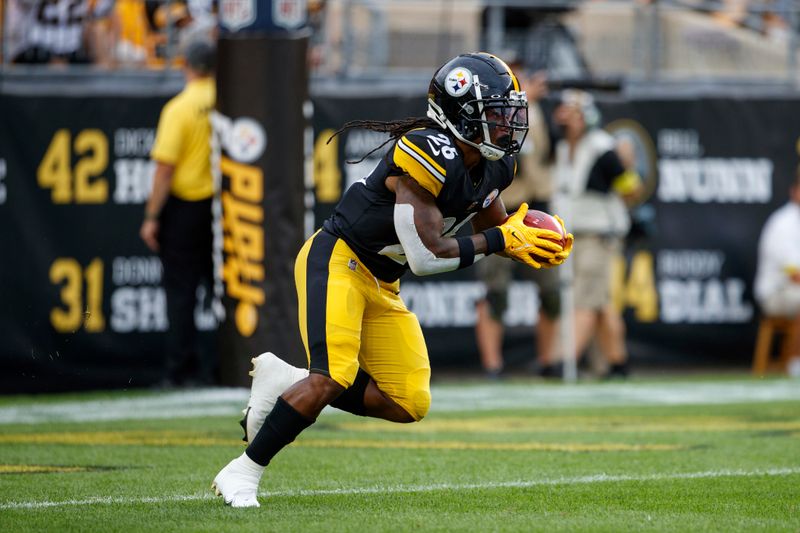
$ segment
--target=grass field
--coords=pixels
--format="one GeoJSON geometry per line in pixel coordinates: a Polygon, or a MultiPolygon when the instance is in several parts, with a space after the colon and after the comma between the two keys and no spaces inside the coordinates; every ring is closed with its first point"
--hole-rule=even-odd
{"type": "Polygon", "coordinates": [[[249,392],[242,389],[214,389],[177,393],[128,392],[0,398],[0,531],[160,531],[359,531],[800,531],[800,380],[725,379],[657,380],[565,386],[534,381],[434,385],[432,413],[420,424],[397,425],[330,411],[273,461],[262,480],[259,509],[230,509],[208,488],[218,469],[244,449],[236,420],[249,392]]]}

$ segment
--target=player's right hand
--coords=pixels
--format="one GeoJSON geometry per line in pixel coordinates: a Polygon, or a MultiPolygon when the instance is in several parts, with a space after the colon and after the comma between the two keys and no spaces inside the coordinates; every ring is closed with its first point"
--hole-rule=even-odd
{"type": "Polygon", "coordinates": [[[541,268],[542,264],[533,258],[532,254],[547,260],[555,258],[556,254],[564,251],[562,246],[557,241],[561,240],[563,236],[552,230],[531,227],[524,224],[524,219],[528,211],[528,203],[523,203],[516,212],[507,219],[502,225],[498,226],[504,238],[504,251],[510,258],[524,263],[534,268],[541,268]]]}
{"type": "Polygon", "coordinates": [[[140,237],[151,251],[155,252],[159,252],[158,232],[159,234],[159,222],[156,220],[148,219],[144,220],[140,228],[140,237]]]}

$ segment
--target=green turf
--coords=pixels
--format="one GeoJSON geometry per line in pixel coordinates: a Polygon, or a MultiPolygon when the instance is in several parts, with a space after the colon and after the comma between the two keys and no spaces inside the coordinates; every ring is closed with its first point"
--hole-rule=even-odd
{"type": "MultiPolygon", "coordinates": [[[[420,424],[398,425],[329,412],[272,462],[262,482],[260,509],[230,509],[212,496],[208,485],[220,467],[243,450],[234,410],[229,416],[77,422],[8,423],[0,429],[0,509],[0,531],[160,531],[388,531],[800,531],[800,400],[728,404],[536,408],[473,412],[435,411],[420,424]],[[65,472],[11,473],[23,465],[74,468],[65,472]]],[[[29,398],[3,398],[3,408],[56,404],[65,397],[29,398]]],[[[87,401],[145,398],[150,394],[111,393],[86,395],[87,401]]],[[[79,402],[84,396],[70,395],[66,401],[79,402]]],[[[692,380],[693,386],[704,387],[704,381],[692,380]]],[[[562,390],[552,386],[554,398],[562,390]]]]}

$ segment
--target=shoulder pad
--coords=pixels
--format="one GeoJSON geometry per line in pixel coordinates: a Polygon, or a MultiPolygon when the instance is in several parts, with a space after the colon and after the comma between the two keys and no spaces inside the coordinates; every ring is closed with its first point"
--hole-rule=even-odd
{"type": "Polygon", "coordinates": [[[448,163],[460,157],[452,139],[442,131],[428,128],[423,128],[410,131],[398,140],[392,152],[392,162],[413,178],[424,188],[436,197],[441,192],[446,179],[448,163]]]}

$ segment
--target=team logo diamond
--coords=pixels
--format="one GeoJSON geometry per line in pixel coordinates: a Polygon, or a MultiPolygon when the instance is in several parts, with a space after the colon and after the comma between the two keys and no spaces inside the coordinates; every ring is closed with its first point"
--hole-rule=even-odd
{"type": "Polygon", "coordinates": [[[230,31],[236,31],[255,22],[257,14],[256,0],[220,0],[219,13],[220,24],[230,31]]]}
{"type": "Polygon", "coordinates": [[[444,83],[446,91],[452,96],[459,97],[467,93],[472,83],[472,74],[467,68],[457,67],[449,72],[446,77],[444,83]]]}
{"type": "Polygon", "coordinates": [[[273,23],[278,26],[290,29],[298,28],[306,23],[307,5],[306,0],[272,0],[272,13],[273,23]]]}

